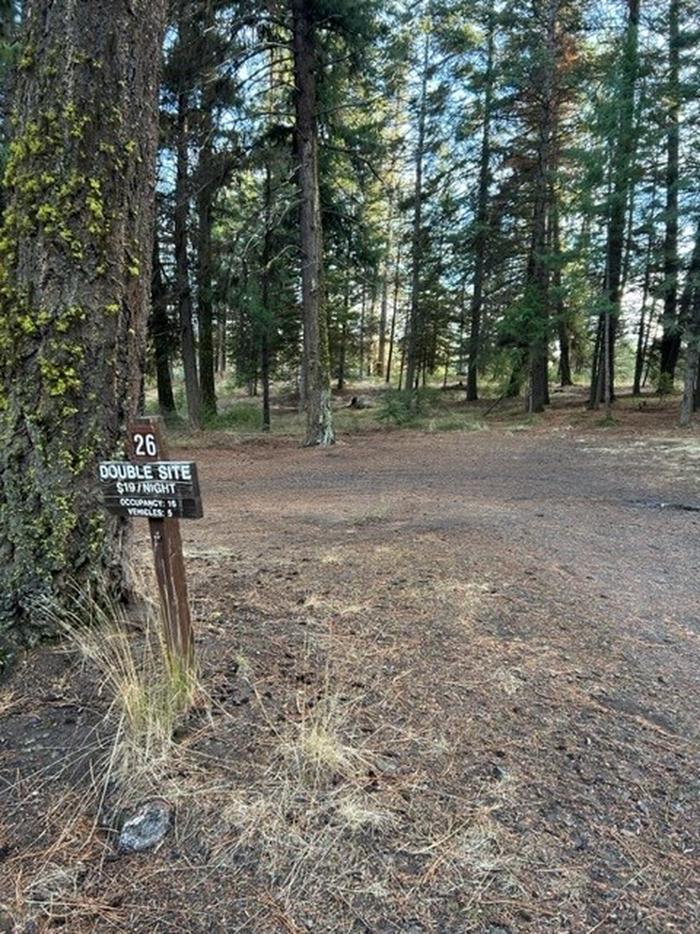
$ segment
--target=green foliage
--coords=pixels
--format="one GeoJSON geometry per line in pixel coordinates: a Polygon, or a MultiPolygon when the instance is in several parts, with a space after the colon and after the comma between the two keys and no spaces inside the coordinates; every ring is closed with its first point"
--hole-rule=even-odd
{"type": "Polygon", "coordinates": [[[236,402],[231,407],[216,414],[208,416],[206,422],[206,427],[215,430],[222,430],[246,432],[259,430],[261,422],[261,408],[259,404],[252,402],[236,402]]]}
{"type": "Polygon", "coordinates": [[[417,422],[418,417],[415,394],[405,390],[390,390],[384,396],[382,404],[377,413],[377,418],[390,423],[398,427],[406,427],[417,422]]]}
{"type": "Polygon", "coordinates": [[[445,404],[441,391],[433,388],[423,388],[414,392],[406,390],[390,390],[385,393],[382,400],[382,404],[377,413],[377,418],[383,421],[389,422],[399,427],[415,426],[420,424],[422,418],[435,413],[445,412],[445,404]]]}
{"type": "Polygon", "coordinates": [[[658,396],[664,397],[674,392],[674,381],[673,376],[669,373],[660,373],[658,378],[657,387],[658,396]]]}

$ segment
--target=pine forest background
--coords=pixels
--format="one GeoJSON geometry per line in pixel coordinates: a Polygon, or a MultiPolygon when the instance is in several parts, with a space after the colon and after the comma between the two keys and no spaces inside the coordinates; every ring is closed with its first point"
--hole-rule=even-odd
{"type": "MultiPolygon", "coordinates": [[[[396,3],[340,2],[308,3],[315,82],[323,262],[322,287],[331,379],[340,390],[350,380],[372,377],[400,390],[462,377],[466,399],[524,393],[529,411],[541,411],[553,385],[588,381],[592,406],[613,400],[616,384],[668,392],[687,371],[694,388],[699,307],[698,170],[696,155],[698,10],[681,0],[571,3],[566,0],[396,3]]],[[[243,387],[263,400],[262,424],[270,425],[269,386],[303,390],[302,318],[300,302],[298,128],[295,100],[293,4],[176,0],[165,39],[149,365],[163,413],[179,411],[196,427],[215,416],[225,387],[243,387]]],[[[20,11],[5,4],[5,66],[22,53],[12,34],[20,11]]]]}

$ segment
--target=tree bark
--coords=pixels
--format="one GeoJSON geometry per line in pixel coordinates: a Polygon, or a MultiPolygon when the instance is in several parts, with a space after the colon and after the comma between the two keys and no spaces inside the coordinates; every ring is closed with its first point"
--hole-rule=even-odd
{"type": "MultiPolygon", "coordinates": [[[[216,87],[214,76],[205,69],[202,76],[200,119],[201,144],[199,152],[197,206],[198,223],[197,232],[197,306],[199,329],[199,374],[202,414],[204,418],[216,414],[217,406],[215,379],[215,366],[212,285],[212,244],[213,204],[217,181],[215,177],[214,130],[213,110],[216,102],[216,87]]],[[[204,32],[213,30],[214,15],[211,0],[207,0],[203,7],[204,18],[202,26],[204,32]]]]}
{"type": "Polygon", "coordinates": [[[268,330],[265,326],[261,335],[261,378],[263,395],[262,416],[262,431],[269,431],[271,426],[270,387],[270,346],[268,330]]]}
{"type": "Polygon", "coordinates": [[[221,305],[217,315],[217,372],[221,375],[226,374],[227,364],[227,351],[226,347],[227,335],[227,310],[225,305],[221,305]]]}
{"type": "Polygon", "coordinates": [[[605,310],[599,315],[597,349],[591,380],[590,405],[596,409],[604,400],[607,411],[614,399],[615,349],[621,294],[622,261],[625,237],[625,222],[630,190],[633,155],[635,150],[634,127],[635,89],[639,67],[638,47],[640,0],[628,0],[628,16],[620,84],[617,129],[613,159],[613,174],[608,225],[606,262],[603,291],[605,310]]]}
{"type": "Polygon", "coordinates": [[[687,335],[686,366],[683,396],[680,415],[680,425],[684,427],[690,424],[692,414],[697,407],[698,391],[698,369],[700,350],[700,222],[696,231],[694,248],[683,291],[681,302],[681,318],[687,322],[687,335]]]}
{"type": "MultiPolygon", "coordinates": [[[[217,403],[215,383],[215,364],[212,289],[212,253],[213,189],[210,178],[201,177],[197,200],[198,225],[197,234],[197,305],[199,328],[199,367],[201,402],[203,416],[216,415],[217,403]]],[[[204,175],[211,171],[210,162],[209,143],[205,145],[200,166],[204,175]]]]}
{"type": "Polygon", "coordinates": [[[569,332],[567,324],[561,273],[562,262],[559,214],[559,196],[555,190],[552,195],[550,226],[551,249],[553,261],[552,278],[560,354],[559,361],[560,387],[568,387],[572,385],[569,332]]]}
{"type": "Polygon", "coordinates": [[[154,350],[159,410],[166,418],[176,412],[171,378],[170,361],[171,344],[170,339],[170,324],[167,311],[167,295],[163,278],[158,237],[156,233],[153,242],[152,277],[151,334],[154,350]]]}
{"type": "Polygon", "coordinates": [[[687,427],[690,423],[696,407],[698,376],[698,370],[700,335],[700,290],[696,289],[693,298],[693,314],[689,329],[687,341],[685,381],[679,423],[681,427],[687,427]]]}
{"type": "Polygon", "coordinates": [[[375,375],[381,377],[384,373],[386,353],[388,311],[390,266],[391,262],[391,252],[389,252],[391,245],[391,236],[390,239],[389,249],[384,261],[384,268],[382,274],[380,308],[378,339],[378,347],[377,356],[375,362],[375,375]]]}
{"type": "Polygon", "coordinates": [[[350,299],[350,250],[348,246],[347,255],[347,266],[345,275],[344,292],[342,308],[342,315],[338,356],[337,389],[339,392],[344,390],[345,386],[348,330],[348,326],[350,299]]]}
{"type": "Polygon", "coordinates": [[[475,254],[475,263],[472,296],[470,306],[470,328],[468,354],[467,386],[466,401],[478,401],[478,371],[481,337],[481,328],[484,281],[488,240],[488,209],[491,155],[491,116],[493,97],[494,71],[494,18],[493,7],[489,10],[487,40],[487,57],[484,93],[484,114],[483,118],[476,219],[475,254]]]}
{"type": "Polygon", "coordinates": [[[677,313],[678,273],[679,193],[680,104],[679,74],[680,70],[679,31],[679,0],[670,0],[669,11],[669,56],[667,154],[666,177],[666,203],[664,255],[664,292],[663,332],[660,351],[660,388],[672,388],[681,345],[681,330],[677,313]]]}
{"type": "Polygon", "coordinates": [[[101,596],[123,596],[128,588],[125,554],[125,522],[105,515],[95,496],[96,461],[118,453],[127,420],[136,413],[142,389],[153,245],[154,169],[157,140],[159,67],[166,10],[165,0],[74,0],[70,3],[36,0],[25,10],[28,60],[17,77],[15,103],[17,117],[5,180],[7,204],[0,241],[0,378],[0,659],[7,659],[16,643],[31,643],[55,632],[57,616],[74,595],[71,582],[88,585],[101,596]]]}
{"type": "Polygon", "coordinates": [[[635,358],[635,365],[633,383],[633,396],[641,395],[641,384],[644,367],[648,328],[646,314],[651,284],[652,261],[654,237],[654,217],[656,186],[652,190],[648,240],[645,263],[645,268],[637,343],[635,358]]]}
{"type": "Polygon", "coordinates": [[[196,347],[192,314],[192,302],[189,267],[188,239],[189,191],[189,161],[188,156],[189,134],[189,101],[187,92],[182,88],[178,94],[176,172],[174,221],[174,236],[178,311],[189,423],[193,429],[202,428],[202,409],[196,357],[196,347]]]}
{"type": "Polygon", "coordinates": [[[530,307],[529,359],[530,384],[526,407],[530,413],[541,412],[549,400],[548,385],[549,305],[550,264],[547,233],[554,181],[557,122],[557,99],[556,78],[557,56],[557,24],[558,0],[547,0],[547,31],[542,62],[536,73],[539,86],[537,93],[538,136],[536,158],[533,220],[526,278],[526,298],[530,307]]]}
{"type": "Polygon", "coordinates": [[[272,182],[269,161],[265,167],[264,204],[265,229],[262,256],[261,294],[262,306],[261,335],[261,377],[263,393],[262,422],[262,431],[269,431],[271,426],[270,393],[270,326],[273,315],[270,306],[271,299],[270,292],[270,282],[272,258],[272,238],[273,234],[272,219],[272,182]]]}
{"type": "Polygon", "coordinates": [[[316,33],[312,0],[291,0],[293,19],[293,39],[298,170],[298,180],[300,196],[301,276],[304,331],[304,373],[306,413],[306,445],[329,445],[335,441],[332,419],[327,312],[324,299],[323,274],[323,240],[319,185],[316,71],[317,66],[316,33]]]}
{"type": "Polygon", "coordinates": [[[390,385],[391,377],[392,363],[394,352],[396,328],[398,309],[398,300],[400,285],[400,274],[401,244],[399,240],[396,252],[393,289],[392,310],[386,369],[385,383],[390,385]]]}
{"type": "Polygon", "coordinates": [[[424,39],[418,118],[418,134],[415,153],[414,201],[411,248],[411,294],[405,346],[405,389],[412,392],[416,387],[422,355],[421,351],[422,327],[421,296],[422,244],[423,171],[424,165],[427,104],[428,70],[430,51],[430,35],[427,30],[424,39]]]}

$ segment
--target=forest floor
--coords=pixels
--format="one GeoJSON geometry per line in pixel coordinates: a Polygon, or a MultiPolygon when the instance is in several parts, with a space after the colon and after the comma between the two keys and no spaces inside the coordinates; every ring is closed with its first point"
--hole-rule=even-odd
{"type": "MultiPolygon", "coordinates": [[[[468,430],[367,430],[344,435],[332,449],[309,450],[284,437],[244,441],[202,435],[177,453],[198,460],[206,518],[182,523],[205,700],[184,724],[157,790],[177,807],[175,827],[156,852],[121,856],[98,818],[102,758],[113,734],[103,721],[110,697],[95,692],[96,673],[64,646],[34,650],[16,667],[0,695],[0,930],[180,932],[483,932],[487,934],[700,931],[700,829],[698,739],[700,716],[700,550],[700,433],[675,429],[676,405],[655,400],[623,409],[619,424],[603,427],[598,416],[562,405],[542,418],[501,417],[468,430]]],[[[148,562],[145,528],[139,528],[137,548],[148,562]]]]}

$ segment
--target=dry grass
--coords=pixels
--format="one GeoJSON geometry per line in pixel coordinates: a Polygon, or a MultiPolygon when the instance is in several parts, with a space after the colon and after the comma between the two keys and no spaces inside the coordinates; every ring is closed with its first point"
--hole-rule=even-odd
{"type": "MultiPolygon", "coordinates": [[[[197,525],[200,544],[191,547],[194,605],[199,607],[203,676],[214,698],[206,711],[193,711],[173,742],[180,716],[158,697],[160,647],[151,641],[154,669],[142,684],[147,639],[141,630],[127,638],[133,657],[116,667],[125,677],[110,677],[102,653],[121,654],[120,635],[99,649],[80,649],[89,677],[81,679],[80,703],[93,703],[90,682],[98,678],[111,729],[99,728],[102,760],[95,766],[96,787],[58,803],[59,791],[46,786],[47,811],[31,821],[47,830],[13,864],[22,868],[12,919],[61,922],[65,930],[189,928],[209,918],[223,930],[327,932],[392,929],[410,931],[589,930],[603,915],[588,915],[589,904],[609,912],[629,887],[634,898],[654,907],[649,887],[636,889],[645,865],[658,866],[658,888],[692,871],[691,837],[673,869],[652,816],[648,825],[636,823],[634,802],[654,803],[651,740],[665,743],[666,757],[672,739],[616,710],[613,717],[596,697],[613,670],[597,647],[583,653],[568,625],[570,606],[552,601],[530,576],[530,558],[478,537],[488,520],[507,539],[500,501],[484,499],[471,538],[456,537],[474,518],[455,498],[471,499],[473,489],[456,486],[463,449],[438,503],[433,489],[404,503],[401,492],[379,493],[379,508],[370,508],[365,483],[333,493],[299,492],[296,462],[290,491],[251,491],[251,516],[220,546],[221,526],[197,525]],[[144,773],[177,808],[175,826],[160,851],[137,860],[101,860],[113,848],[111,835],[94,831],[95,801],[111,771],[114,736],[121,744],[116,755],[152,760],[144,773]],[[620,852],[629,853],[630,866],[603,896],[591,887],[590,868],[621,863],[620,852]],[[609,778],[607,762],[631,766],[609,778]],[[137,738],[138,754],[125,747],[127,731],[137,738]],[[439,523],[452,509],[465,523],[439,523]],[[108,902],[116,888],[125,896],[118,908],[108,902]],[[73,867],[88,866],[84,881],[73,867]]],[[[45,789],[39,776],[21,789],[22,801],[45,789]]],[[[672,917],[659,914],[638,921],[650,930],[672,917]]],[[[633,929],[629,910],[617,924],[633,929]]]]}
{"type": "MultiPolygon", "coordinates": [[[[252,782],[218,792],[220,820],[225,830],[216,834],[215,863],[220,867],[234,867],[250,853],[277,893],[277,903],[285,916],[295,914],[304,899],[317,899],[331,887],[340,892],[349,889],[352,878],[368,860],[367,841],[393,826],[394,818],[390,810],[379,806],[364,789],[376,758],[356,729],[354,703],[347,700],[343,685],[335,681],[335,674],[327,668],[320,687],[299,689],[294,700],[292,717],[280,728],[275,727],[261,694],[253,684],[263,714],[274,734],[267,751],[267,769],[252,782]]],[[[307,668],[315,662],[312,651],[307,644],[304,663],[307,668]]]]}
{"type": "Polygon", "coordinates": [[[345,740],[344,735],[349,732],[350,716],[349,705],[341,699],[337,693],[330,693],[327,679],[323,694],[312,701],[302,696],[297,701],[300,713],[298,722],[292,726],[288,736],[282,742],[281,751],[291,770],[301,782],[315,788],[320,787],[329,777],[338,776],[351,780],[355,775],[365,773],[371,762],[371,757],[345,740]]]}
{"type": "Polygon", "coordinates": [[[19,702],[19,698],[15,692],[11,691],[5,691],[0,697],[0,716],[3,716],[10,712],[19,702]]]}
{"type": "Polygon", "coordinates": [[[145,603],[141,632],[136,636],[124,611],[118,606],[102,606],[85,594],[77,594],[73,608],[61,613],[57,620],[70,648],[77,650],[84,663],[91,665],[99,677],[97,695],[107,699],[108,707],[105,719],[110,725],[113,738],[105,767],[104,781],[113,787],[127,789],[130,796],[152,793],[169,769],[175,749],[174,735],[177,725],[200,692],[196,671],[185,668],[166,650],[157,609],[150,601],[145,603]]]}

